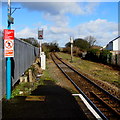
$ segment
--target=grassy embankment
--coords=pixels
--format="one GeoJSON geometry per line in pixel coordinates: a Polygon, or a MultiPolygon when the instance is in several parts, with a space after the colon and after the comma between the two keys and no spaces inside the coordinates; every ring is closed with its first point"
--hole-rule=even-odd
{"type": "MultiPolygon", "coordinates": [[[[32,91],[36,89],[39,85],[45,85],[45,82],[43,81],[49,80],[53,82],[53,83],[56,82],[50,75],[49,72],[48,65],[45,71],[44,70],[41,77],[39,78],[37,78],[37,80],[31,83],[29,82],[23,82],[16,85],[12,91],[12,92],[11,98],[14,98],[16,96],[26,96],[30,95],[32,91]]],[[[34,75],[35,74],[36,74],[37,71],[33,65],[25,72],[26,77],[27,75],[28,77],[28,70],[31,69],[34,75]]]]}
{"type": "MultiPolygon", "coordinates": [[[[77,57],[73,57],[73,61],[72,65],[73,65],[81,71],[86,74],[87,74],[93,78],[99,80],[106,81],[110,83],[116,85],[114,86],[120,87],[119,72],[118,70],[114,70],[113,68],[103,64],[93,62],[86,60],[82,60],[81,58],[77,57]]],[[[62,53],[58,53],[59,57],[63,58],[62,59],[70,61],[70,55],[68,54],[62,53]]]]}

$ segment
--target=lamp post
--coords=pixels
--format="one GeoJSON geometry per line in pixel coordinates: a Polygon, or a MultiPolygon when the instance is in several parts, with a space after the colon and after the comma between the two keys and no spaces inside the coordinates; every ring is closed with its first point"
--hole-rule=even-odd
{"type": "Polygon", "coordinates": [[[70,37],[71,49],[71,62],[73,62],[73,39],[74,38],[70,37]]]}

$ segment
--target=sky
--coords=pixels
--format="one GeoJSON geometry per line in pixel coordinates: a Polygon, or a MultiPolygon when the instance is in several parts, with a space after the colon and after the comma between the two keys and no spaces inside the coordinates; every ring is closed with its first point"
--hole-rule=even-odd
{"type": "MultiPolygon", "coordinates": [[[[92,36],[96,38],[96,45],[103,46],[107,45],[109,42],[118,36],[118,2],[76,2],[72,1],[74,2],[12,2],[11,5],[14,8],[20,8],[15,11],[12,15],[13,18],[14,16],[14,23],[11,28],[15,30],[15,36],[18,38],[24,38],[33,37],[37,39],[38,41],[38,28],[39,30],[43,29],[44,31],[44,38],[41,42],[56,42],[58,43],[60,47],[64,47],[66,43],[70,41],[70,37],[71,35],[74,39],[79,38],[83,38],[83,39],[88,36],[92,36]]],[[[7,3],[3,2],[2,3],[2,30],[7,28],[7,3]]]]}

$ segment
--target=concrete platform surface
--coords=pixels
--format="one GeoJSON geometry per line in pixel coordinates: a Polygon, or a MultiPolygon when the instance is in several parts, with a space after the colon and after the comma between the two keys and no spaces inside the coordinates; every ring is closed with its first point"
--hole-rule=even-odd
{"type": "Polygon", "coordinates": [[[46,83],[46,85],[39,85],[37,89],[33,91],[31,95],[26,97],[27,96],[19,96],[14,98],[9,101],[3,100],[3,101],[2,108],[3,106],[2,115],[2,120],[50,120],[48,119],[53,120],[87,120],[87,118],[81,109],[79,105],[76,100],[68,90],[52,83],[52,81],[47,80],[46,83]]]}

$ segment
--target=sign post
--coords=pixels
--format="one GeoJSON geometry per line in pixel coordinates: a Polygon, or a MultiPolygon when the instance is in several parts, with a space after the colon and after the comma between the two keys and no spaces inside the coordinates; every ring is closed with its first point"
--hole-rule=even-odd
{"type": "Polygon", "coordinates": [[[46,67],[46,57],[44,53],[43,51],[42,53],[42,44],[43,34],[43,30],[44,29],[38,31],[38,39],[40,39],[40,57],[41,67],[44,71],[46,67]]]}
{"type": "Polygon", "coordinates": [[[6,65],[6,98],[8,101],[11,97],[11,57],[14,57],[14,30],[11,30],[11,24],[14,24],[14,19],[11,15],[15,12],[16,9],[21,9],[19,8],[15,8],[13,12],[11,14],[11,9],[14,9],[12,8],[11,7],[11,0],[8,0],[8,21],[7,19],[8,24],[7,29],[4,30],[4,55],[6,58],[6,62],[7,60],[6,65]]]}
{"type": "Polygon", "coordinates": [[[43,34],[43,30],[44,29],[38,31],[38,39],[40,39],[40,58],[41,56],[42,48],[42,44],[43,34]]]}
{"type": "MultiPolygon", "coordinates": [[[[6,68],[6,98],[8,101],[11,97],[11,57],[7,57],[7,60],[6,65],[7,63],[6,68]]],[[[10,30],[11,28],[11,23],[9,19],[10,17],[9,16],[11,16],[11,7],[10,0],[8,0],[8,26],[7,29],[10,30]]],[[[11,42],[9,43],[6,42],[6,47],[8,43],[8,46],[11,46],[11,42]]],[[[4,32],[5,32],[5,31],[4,30],[4,32]]],[[[7,33],[6,32],[6,34],[7,34],[7,33]]],[[[9,35],[8,34],[8,36],[9,36],[9,35]]],[[[6,35],[6,37],[7,37],[7,36],[6,35]]],[[[8,40],[8,39],[7,38],[7,40],[8,40]]],[[[5,47],[5,49],[6,49],[6,48],[5,47]]],[[[7,51],[6,50],[6,52],[7,52],[7,51]]]]}

